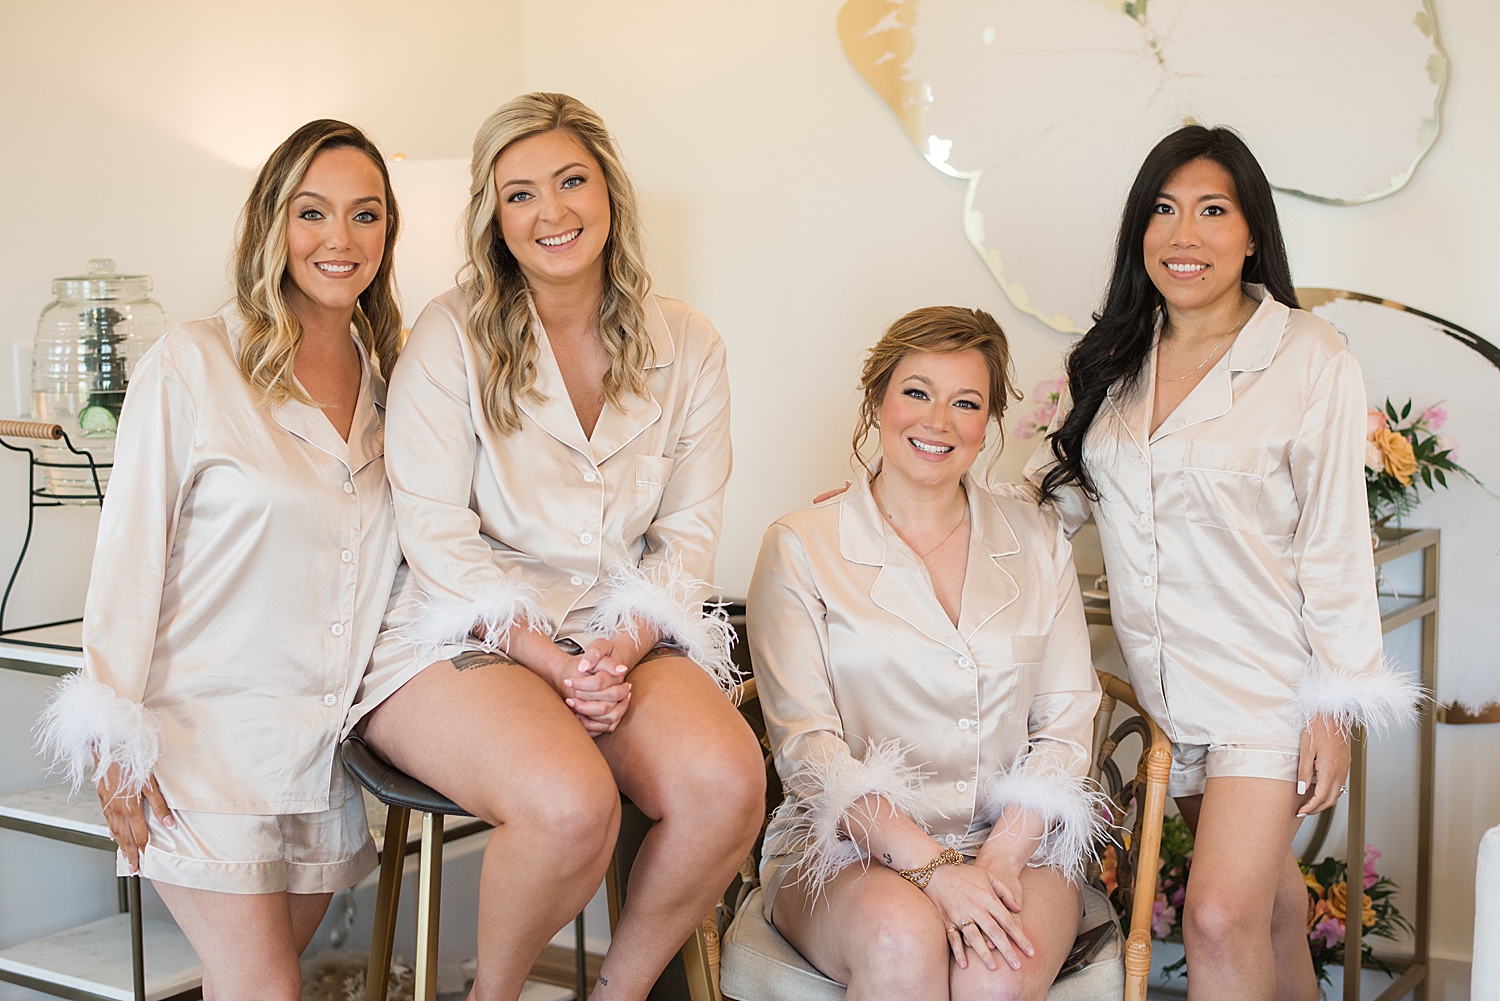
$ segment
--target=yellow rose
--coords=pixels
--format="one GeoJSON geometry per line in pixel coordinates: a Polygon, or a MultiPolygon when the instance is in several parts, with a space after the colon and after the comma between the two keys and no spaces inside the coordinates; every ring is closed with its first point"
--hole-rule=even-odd
{"type": "MultiPolygon", "coordinates": [[[[1326,902],[1329,913],[1334,917],[1342,921],[1346,920],[1348,886],[1347,882],[1341,882],[1329,888],[1326,902]]],[[[1368,927],[1374,925],[1376,918],[1371,898],[1361,891],[1361,925],[1368,927]]]]}
{"type": "Polygon", "coordinates": [[[1374,431],[1373,440],[1383,455],[1385,471],[1396,479],[1404,486],[1409,486],[1417,469],[1417,465],[1411,445],[1403,435],[1385,428],[1381,428],[1374,431]]]}

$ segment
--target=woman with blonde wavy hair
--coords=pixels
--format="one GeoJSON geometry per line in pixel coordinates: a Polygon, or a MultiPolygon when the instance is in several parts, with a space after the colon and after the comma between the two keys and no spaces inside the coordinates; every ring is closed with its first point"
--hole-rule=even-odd
{"type": "Polygon", "coordinates": [[[390,387],[390,472],[405,560],[354,716],[377,753],[495,826],[483,861],[475,999],[516,998],[541,948],[589,901],[605,872],[619,823],[622,791],[655,822],[630,872],[629,892],[593,997],[641,998],[727,885],[754,842],[763,809],[764,771],[758,744],[725,694],[733,682],[727,621],[704,612],[731,463],[725,347],[711,325],[690,306],[649,293],[634,192],[603,121],[575,98],[536,92],[511,100],[483,123],[474,145],[467,229],[469,259],[457,287],[431,302],[415,323],[390,387]]]}
{"type": "Polygon", "coordinates": [[[174,326],[134,367],[120,418],[116,462],[102,514],[83,626],[85,670],[61,684],[39,727],[43,744],[66,763],[76,785],[91,768],[124,873],[149,877],[204,963],[205,998],[294,1001],[302,996],[298,957],[313,935],[334,892],[352,885],[376,866],[360,793],[334,755],[371,651],[400,558],[383,461],[382,374],[394,364],[399,332],[391,256],[399,221],[382,156],[360,129],[322,119],[299,128],[265,162],[245,206],[235,258],[236,300],[215,316],[174,326]]]}

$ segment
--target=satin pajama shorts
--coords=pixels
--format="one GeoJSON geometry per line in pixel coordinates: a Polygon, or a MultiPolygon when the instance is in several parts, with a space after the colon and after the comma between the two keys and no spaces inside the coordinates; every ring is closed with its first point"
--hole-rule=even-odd
{"type": "Polygon", "coordinates": [[[1218,777],[1247,777],[1296,782],[1300,758],[1299,751],[1288,751],[1285,747],[1249,744],[1174,744],[1172,765],[1166,793],[1173,798],[1200,795],[1204,792],[1207,779],[1218,777]]]}
{"type": "MultiPolygon", "coordinates": [[[[236,814],[173,810],[176,827],[167,828],[147,809],[148,843],[141,855],[140,874],[152,881],[217,892],[243,894],[286,892],[302,894],[332,893],[350,887],[374,870],[378,863],[359,788],[340,763],[334,761],[328,811],[279,815],[236,814]]],[[[129,864],[122,851],[117,853],[117,874],[129,875],[129,864]]]]}

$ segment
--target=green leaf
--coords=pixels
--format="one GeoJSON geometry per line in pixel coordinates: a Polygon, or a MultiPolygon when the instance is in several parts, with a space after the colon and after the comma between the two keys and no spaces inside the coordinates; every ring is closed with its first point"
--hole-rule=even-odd
{"type": "Polygon", "coordinates": [[[1410,414],[1412,407],[1412,401],[1409,399],[1406,403],[1401,413],[1401,419],[1405,419],[1410,414]]]}
{"type": "Polygon", "coordinates": [[[1433,470],[1433,475],[1439,483],[1442,486],[1446,489],[1448,487],[1443,470],[1444,469],[1438,468],[1433,470]]]}

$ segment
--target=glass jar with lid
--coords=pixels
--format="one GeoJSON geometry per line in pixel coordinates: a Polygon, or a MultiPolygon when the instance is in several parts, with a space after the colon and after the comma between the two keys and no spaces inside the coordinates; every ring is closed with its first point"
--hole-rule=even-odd
{"type": "MultiPolygon", "coordinates": [[[[104,487],[112,464],[118,419],[133,365],[167,329],[167,317],[161,305],[148,296],[153,284],[149,275],[116,275],[114,260],[89,260],[87,274],[55,279],[51,286],[56,299],[44,309],[39,319],[32,364],[33,420],[61,425],[75,447],[88,450],[99,470],[100,488],[104,487]]],[[[43,465],[43,492],[66,503],[85,503],[98,498],[87,461],[59,443],[44,445],[38,458],[43,465]]]]}

